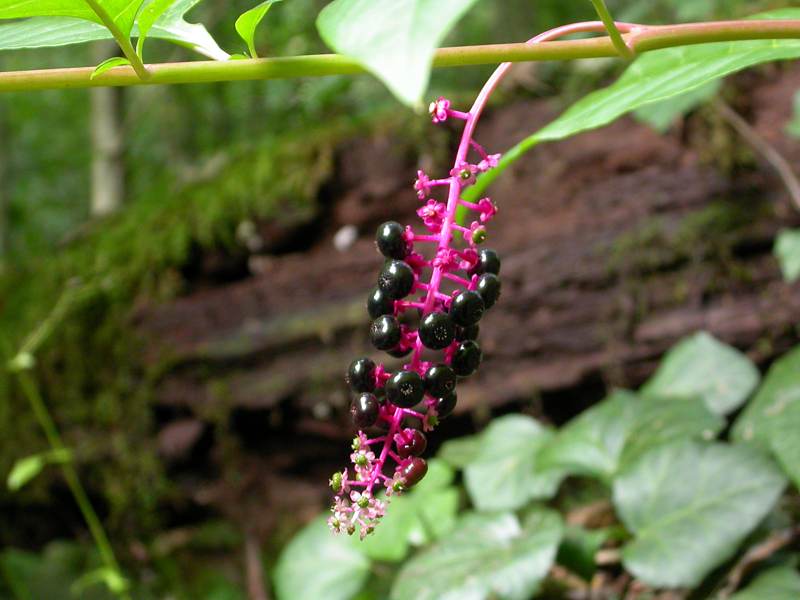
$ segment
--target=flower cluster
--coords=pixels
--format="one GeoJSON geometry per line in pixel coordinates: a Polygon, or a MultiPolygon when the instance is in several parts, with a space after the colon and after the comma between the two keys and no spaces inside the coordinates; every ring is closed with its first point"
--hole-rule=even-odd
{"type": "Polygon", "coordinates": [[[419,170],[413,187],[422,204],[417,213],[425,227],[422,233],[393,221],[383,223],[377,230],[376,245],[386,261],[366,304],[371,319],[370,336],[373,346],[396,358],[407,358],[404,364],[392,370],[367,358],[356,359],[350,366],[346,378],[355,395],[350,412],[359,432],[353,442],[350,468],[334,474],[329,482],[335,494],[329,525],[334,532],[358,533],[362,538],[372,532],[385,513],[387,499],[414,486],[425,476],[428,466],[422,457],[427,445],[425,434],[453,412],[457,404],[456,381],[475,372],[483,357],[477,340],[481,316],[498,300],[500,293],[500,260],[495,251],[479,247],[487,239],[486,225],[498,211],[489,197],[471,203],[462,197],[464,190],[474,183],[478,175],[497,166],[500,155],[489,154],[470,137],[478,113],[453,111],[449,101],[441,97],[429,107],[434,124],[453,118],[467,122],[454,164],[447,177],[436,180],[419,170]],[[472,215],[467,226],[458,223],[455,218],[460,207],[472,215]]]}

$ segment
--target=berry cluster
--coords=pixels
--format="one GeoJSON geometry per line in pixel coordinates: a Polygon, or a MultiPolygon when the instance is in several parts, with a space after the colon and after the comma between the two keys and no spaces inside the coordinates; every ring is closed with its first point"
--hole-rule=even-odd
{"type": "Polygon", "coordinates": [[[498,210],[488,197],[474,203],[463,200],[461,192],[475,181],[477,175],[496,166],[500,155],[490,155],[470,137],[478,114],[453,111],[448,100],[441,98],[430,105],[434,124],[452,118],[465,120],[466,126],[454,165],[447,178],[432,179],[419,170],[413,187],[423,204],[416,212],[425,226],[422,234],[391,220],[379,226],[376,237],[377,248],[386,259],[376,285],[367,298],[367,309],[372,320],[370,336],[373,346],[397,358],[410,357],[402,367],[392,372],[368,358],[359,358],[350,364],[346,380],[356,395],[351,407],[353,422],[360,430],[353,442],[352,469],[335,473],[329,482],[336,495],[329,524],[333,532],[359,533],[362,538],[371,532],[385,512],[386,501],[376,496],[376,489],[384,488],[387,498],[413,486],[425,476],[428,466],[422,457],[427,444],[425,433],[431,430],[457,406],[456,379],[473,374],[483,358],[478,342],[479,322],[485,311],[496,303],[500,294],[500,259],[495,251],[479,247],[487,237],[485,225],[498,210]],[[468,228],[457,223],[455,217],[459,205],[471,212],[474,219],[468,228]],[[449,190],[445,202],[435,199],[437,189],[449,190]],[[477,156],[477,162],[467,162],[470,150],[477,156]],[[389,461],[394,463],[393,473],[386,473],[389,461]],[[371,438],[363,430],[376,432],[371,438]]]}

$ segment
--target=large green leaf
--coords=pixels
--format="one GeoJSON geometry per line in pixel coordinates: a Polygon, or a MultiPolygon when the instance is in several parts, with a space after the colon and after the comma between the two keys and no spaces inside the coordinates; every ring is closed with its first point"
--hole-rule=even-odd
{"type": "Polygon", "coordinates": [[[800,486],[800,348],[799,346],[778,361],[770,368],[760,389],[736,422],[733,429],[733,439],[746,442],[752,441],[770,449],[797,486],[800,486]]]}
{"type": "Polygon", "coordinates": [[[731,596],[730,600],[797,600],[800,596],[800,575],[795,568],[788,566],[780,566],[768,570],[758,576],[743,590],[731,596]]]}
{"type": "MultiPolygon", "coordinates": [[[[0,0],[0,19],[12,19],[32,17],[71,17],[83,19],[102,24],[102,20],[85,0],[0,0]]],[[[98,3],[119,28],[127,37],[130,33],[137,14],[144,0],[99,0],[98,3]]]]}
{"type": "Polygon", "coordinates": [[[369,573],[370,561],[357,548],[358,541],[354,538],[337,536],[329,532],[325,517],[320,517],[312,522],[297,534],[283,550],[275,567],[274,578],[277,600],[297,600],[303,598],[324,598],[328,600],[349,600],[361,589],[369,573]]]}
{"type": "Polygon", "coordinates": [[[685,438],[711,438],[725,426],[723,420],[709,411],[698,397],[666,397],[662,396],[640,397],[630,392],[616,391],[607,399],[581,414],[565,426],[539,454],[539,468],[560,469],[569,474],[594,476],[609,482],[621,467],[634,460],[653,447],[672,441],[685,438]]]}
{"type": "Polygon", "coordinates": [[[683,339],[669,351],[662,361],[657,371],[643,387],[642,392],[650,394],[684,396],[700,396],[711,410],[718,414],[726,414],[742,405],[758,384],[759,374],[756,368],[748,358],[736,349],[717,340],[707,332],[701,332],[683,339]]]}
{"type": "Polygon", "coordinates": [[[643,456],[615,479],[613,487],[614,504],[620,517],[635,537],[623,550],[623,564],[634,576],[651,585],[659,587],[694,587],[715,567],[734,554],[739,544],[775,504],[785,485],[784,477],[767,456],[751,446],[733,446],[683,441],[655,448],[643,456]]]}
{"type": "MultiPolygon", "coordinates": [[[[100,24],[81,19],[66,17],[36,17],[0,26],[0,50],[6,50],[60,46],[113,38],[110,32],[100,24]]],[[[177,0],[164,11],[149,28],[147,36],[166,40],[187,47],[201,54],[217,60],[227,60],[229,55],[219,47],[203,25],[187,23],[184,19],[184,15],[201,0],[177,0]]],[[[139,36],[139,27],[135,25],[132,32],[133,37],[139,36]]],[[[139,18],[144,18],[144,10],[139,18]]]]}
{"type": "Polygon", "coordinates": [[[457,489],[451,485],[454,477],[454,471],[442,461],[434,459],[430,461],[426,477],[408,493],[392,498],[385,514],[376,530],[359,545],[359,550],[371,559],[383,561],[398,561],[403,559],[408,552],[410,545],[423,545],[433,541],[449,531],[455,524],[459,501],[459,494],[457,489]]]}
{"type": "Polygon", "coordinates": [[[562,534],[562,525],[559,516],[551,511],[540,510],[530,514],[522,526],[515,515],[507,513],[489,515],[472,513],[464,516],[455,529],[447,536],[409,561],[400,572],[391,593],[391,600],[523,600],[531,596],[552,565],[562,534]]]}
{"type": "MultiPolygon", "coordinates": [[[[579,133],[606,125],[629,112],[645,106],[679,96],[746,68],[766,62],[791,59],[800,57],[800,39],[725,42],[670,48],[645,53],[634,62],[613,85],[590,94],[577,102],[558,118],[542,129],[525,139],[505,153],[498,166],[480,177],[477,183],[465,192],[465,199],[474,200],[482,195],[485,189],[508,167],[539,143],[563,139],[579,133]]],[[[763,19],[800,19],[800,8],[788,8],[754,16],[763,19]]]]}
{"type": "Polygon", "coordinates": [[[779,262],[785,280],[791,283],[800,280],[800,229],[782,230],[776,239],[774,252],[779,262]]]}
{"type": "Polygon", "coordinates": [[[482,435],[480,449],[464,471],[466,488],[475,507],[481,510],[513,510],[521,507],[534,498],[548,498],[554,495],[563,474],[554,470],[542,470],[537,467],[537,455],[542,446],[554,435],[533,419],[522,415],[508,415],[494,420],[482,435]]]}
{"type": "Polygon", "coordinates": [[[446,34],[477,0],[334,0],[320,12],[316,25],[325,43],[337,52],[355,58],[386,84],[391,91],[404,103],[413,105],[419,102],[428,84],[434,52],[446,34]]]}

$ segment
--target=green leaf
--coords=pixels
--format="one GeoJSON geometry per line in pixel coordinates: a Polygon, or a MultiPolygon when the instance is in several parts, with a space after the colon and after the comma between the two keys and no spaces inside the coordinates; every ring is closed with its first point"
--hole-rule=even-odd
{"type": "Polygon", "coordinates": [[[428,472],[423,480],[408,493],[391,498],[386,514],[373,534],[367,537],[359,546],[359,550],[372,559],[382,561],[400,561],[407,555],[410,545],[420,546],[431,542],[451,530],[455,523],[459,500],[458,490],[451,485],[454,475],[453,470],[442,461],[434,459],[429,462],[428,472]]]}
{"type": "Polygon", "coordinates": [[[779,360],[770,368],[762,385],[755,396],[735,423],[732,434],[735,440],[745,442],[755,442],[762,446],[771,450],[796,485],[800,488],[800,407],[800,347],[797,347],[779,360]]]}
{"type": "Polygon", "coordinates": [[[126,57],[113,57],[104,61],[97,66],[89,78],[93,79],[111,69],[118,66],[129,66],[131,63],[126,57]]]}
{"type": "Polygon", "coordinates": [[[695,89],[691,90],[671,99],[654,103],[634,111],[634,115],[636,119],[649,125],[659,133],[665,133],[678,119],[707,102],[716,95],[721,85],[721,80],[714,80],[695,89]]]}
{"type": "Polygon", "coordinates": [[[588,530],[578,526],[567,525],[557,556],[556,561],[589,582],[597,570],[595,559],[597,553],[610,536],[607,529],[588,530]]]}
{"type": "Polygon", "coordinates": [[[162,15],[176,0],[148,0],[143,7],[136,20],[138,27],[137,54],[143,59],[143,48],[144,42],[151,28],[162,15]]]}
{"type": "MultiPolygon", "coordinates": [[[[87,20],[102,24],[102,20],[85,0],[0,0],[0,19],[14,19],[32,17],[73,17],[87,20]]],[[[137,14],[144,0],[100,0],[101,6],[125,36],[129,36],[137,14]]]]}
{"type": "Polygon", "coordinates": [[[579,415],[565,426],[539,454],[539,464],[541,468],[560,469],[569,474],[597,477],[609,483],[619,469],[653,447],[679,439],[690,438],[711,438],[725,426],[723,420],[710,412],[699,398],[651,396],[641,397],[627,391],[616,391],[605,400],[579,415]]]}
{"type": "Polygon", "coordinates": [[[785,280],[790,283],[800,280],[800,229],[795,229],[791,230],[784,230],[779,233],[775,244],[774,253],[778,260],[785,280]]]}
{"type": "Polygon", "coordinates": [[[77,597],[84,597],[86,590],[98,584],[103,584],[113,593],[118,595],[129,589],[129,583],[118,570],[107,567],[101,567],[84,574],[73,583],[70,587],[70,591],[77,597]]]}
{"type": "Polygon", "coordinates": [[[50,464],[59,464],[71,460],[71,453],[67,450],[53,450],[46,452],[33,455],[17,460],[14,464],[7,478],[7,486],[9,490],[16,491],[20,489],[40,474],[44,467],[50,464]]]}
{"type": "Polygon", "coordinates": [[[419,102],[428,85],[432,59],[439,44],[454,25],[472,6],[477,0],[335,0],[322,10],[317,19],[317,28],[325,43],[335,51],[358,60],[387,85],[390,90],[405,104],[414,105],[419,102]]]}
{"type": "Polygon", "coordinates": [[[718,414],[727,414],[742,405],[758,384],[759,378],[758,370],[747,357],[736,349],[717,340],[707,332],[701,332],[683,339],[668,352],[657,371],[642,388],[643,393],[671,396],[700,396],[711,410],[718,414]]]}
{"type": "MultiPolygon", "coordinates": [[[[558,118],[542,129],[525,139],[505,153],[498,166],[480,177],[476,184],[465,191],[464,199],[470,201],[480,198],[488,186],[507,168],[539,143],[560,140],[585,131],[601,127],[614,121],[628,112],[690,92],[743,69],[767,62],[800,58],[800,39],[725,42],[670,48],[648,52],[639,57],[616,82],[608,87],[590,94],[577,102],[558,118]]],[[[800,8],[791,8],[755,15],[755,19],[800,19],[800,8]]]]}
{"type": "Polygon", "coordinates": [[[465,468],[470,462],[474,461],[481,448],[481,434],[465,436],[446,441],[442,446],[436,456],[453,467],[459,469],[465,468]]]}
{"type": "MultiPolygon", "coordinates": [[[[81,19],[66,17],[36,17],[0,26],[0,50],[62,46],[114,38],[103,25],[81,19]]],[[[163,39],[186,47],[212,59],[227,60],[229,55],[217,45],[204,26],[189,23],[184,20],[184,14],[201,0],[178,0],[165,11],[148,30],[148,37],[163,39]]],[[[138,26],[134,26],[132,33],[134,37],[139,35],[138,26]]]]}
{"type": "Polygon", "coordinates": [[[337,536],[329,532],[325,517],[320,517],[312,522],[298,533],[283,550],[275,567],[274,578],[277,600],[297,600],[303,598],[324,598],[328,600],[348,600],[361,589],[369,573],[370,561],[357,548],[358,541],[352,538],[337,536]]]}
{"type": "Polygon", "coordinates": [[[254,43],[254,37],[256,29],[264,17],[271,7],[273,3],[281,0],[266,0],[255,7],[245,12],[236,20],[235,25],[236,30],[239,35],[245,42],[250,52],[251,57],[256,58],[257,54],[254,43]]]}
{"type": "Polygon", "coordinates": [[[510,513],[492,514],[471,513],[464,516],[450,534],[409,561],[398,574],[391,595],[391,600],[521,600],[530,598],[552,565],[562,533],[560,517],[552,511],[540,510],[531,514],[522,526],[516,516],[510,513]]]}
{"type": "Polygon", "coordinates": [[[537,464],[537,455],[542,446],[554,435],[533,419],[522,415],[508,415],[494,420],[481,436],[481,447],[474,459],[464,470],[466,488],[475,507],[481,510],[516,510],[535,498],[548,498],[554,495],[563,475],[558,471],[538,469],[537,464]]]}
{"type": "Polygon", "coordinates": [[[795,600],[800,597],[800,575],[795,568],[788,566],[781,566],[769,569],[754,579],[752,583],[743,590],[731,596],[729,600],[795,600]]]}
{"type": "Polygon", "coordinates": [[[735,553],[739,544],[767,513],[778,499],[785,485],[782,474],[765,455],[750,446],[734,446],[684,441],[656,448],[644,455],[615,479],[613,487],[614,502],[619,516],[636,538],[623,548],[623,564],[635,577],[650,585],[658,587],[694,587],[713,569],[735,553]]]}

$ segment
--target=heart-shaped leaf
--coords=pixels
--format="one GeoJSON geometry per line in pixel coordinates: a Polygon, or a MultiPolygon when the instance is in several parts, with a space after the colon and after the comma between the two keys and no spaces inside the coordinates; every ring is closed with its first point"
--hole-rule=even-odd
{"type": "Polygon", "coordinates": [[[707,332],[700,332],[682,340],[667,353],[656,372],[642,388],[643,393],[671,396],[700,396],[711,410],[718,414],[726,414],[742,405],[758,384],[760,373],[748,358],[736,349],[717,340],[707,332]]]}
{"type": "Polygon", "coordinates": [[[779,233],[776,239],[774,252],[779,262],[784,278],[787,282],[793,283],[800,280],[800,229],[794,229],[792,230],[784,230],[779,233]]]}
{"type": "Polygon", "coordinates": [[[800,347],[797,347],[774,364],[769,370],[762,386],[736,422],[733,429],[733,439],[745,442],[755,442],[772,451],[786,472],[792,479],[796,486],[800,487],[800,427],[800,347]]]}
{"type": "Polygon", "coordinates": [[[562,524],[559,516],[552,511],[540,510],[529,515],[522,526],[515,514],[466,514],[451,533],[429,548],[411,559],[403,568],[397,577],[391,593],[391,600],[520,600],[529,599],[552,565],[562,534],[562,524]]]}
{"type": "Polygon", "coordinates": [[[800,596],[800,575],[796,569],[789,566],[780,566],[768,570],[758,576],[743,590],[731,596],[729,600],[797,600],[800,596]]]}
{"type": "Polygon", "coordinates": [[[481,436],[480,450],[464,470],[466,488],[475,507],[481,510],[516,510],[532,500],[553,497],[563,476],[559,471],[538,469],[537,454],[544,444],[554,435],[533,419],[522,415],[508,415],[494,420],[481,436]]]}
{"type": "Polygon", "coordinates": [[[274,3],[280,0],[267,0],[242,14],[235,23],[235,28],[240,37],[244,40],[247,45],[251,57],[257,57],[257,53],[255,48],[254,39],[256,29],[266,14],[274,3]]]}
{"type": "Polygon", "coordinates": [[[413,105],[419,102],[428,84],[432,59],[440,42],[460,18],[469,10],[476,0],[334,0],[321,11],[317,20],[319,33],[328,46],[337,52],[356,59],[386,84],[391,91],[404,103],[413,105]]]}
{"type": "Polygon", "coordinates": [[[621,519],[636,537],[623,548],[623,564],[634,576],[646,583],[658,587],[692,587],[697,585],[711,570],[734,554],[739,544],[767,513],[779,497],[785,485],[784,477],[769,458],[753,447],[701,443],[685,441],[657,447],[643,456],[618,476],[613,483],[614,504],[621,519]]]}
{"type": "Polygon", "coordinates": [[[323,516],[313,521],[297,534],[282,551],[275,568],[274,578],[277,600],[295,600],[303,598],[324,598],[328,600],[350,600],[362,587],[369,573],[370,561],[357,548],[358,541],[352,538],[337,536],[331,533],[323,516]]]}

